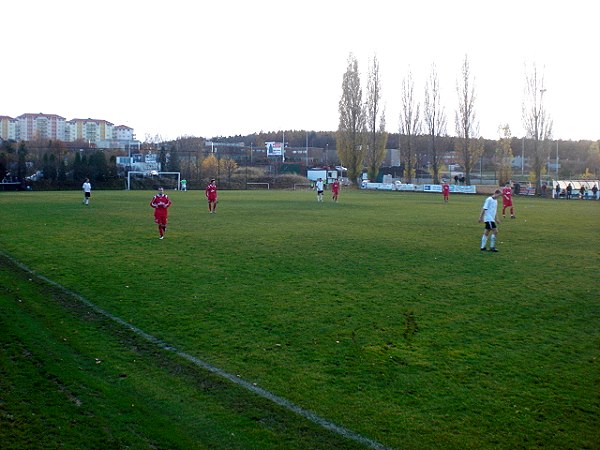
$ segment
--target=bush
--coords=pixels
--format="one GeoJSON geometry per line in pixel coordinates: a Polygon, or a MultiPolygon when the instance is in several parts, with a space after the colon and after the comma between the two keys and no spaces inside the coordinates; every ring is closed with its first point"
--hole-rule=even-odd
{"type": "Polygon", "coordinates": [[[280,189],[293,189],[295,184],[306,184],[310,183],[310,180],[303,176],[296,174],[284,174],[279,176],[274,180],[273,187],[280,189]]]}

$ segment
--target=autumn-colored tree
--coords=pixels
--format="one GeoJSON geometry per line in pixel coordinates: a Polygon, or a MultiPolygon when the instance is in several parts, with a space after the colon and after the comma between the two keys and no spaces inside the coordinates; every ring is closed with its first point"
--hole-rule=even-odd
{"type": "Polygon", "coordinates": [[[498,128],[500,136],[496,152],[496,161],[499,184],[502,186],[509,182],[512,176],[512,163],[513,155],[511,145],[511,141],[512,141],[510,128],[508,124],[506,124],[498,128]]]}
{"type": "Polygon", "coordinates": [[[238,166],[238,165],[235,160],[232,159],[228,157],[223,157],[225,158],[220,159],[219,163],[220,165],[220,171],[225,174],[226,178],[228,182],[231,180],[233,173],[237,170],[238,166]]]}
{"type": "Polygon", "coordinates": [[[203,159],[201,165],[203,175],[207,178],[217,178],[219,170],[219,163],[218,159],[213,155],[215,154],[211,154],[203,159]]]}

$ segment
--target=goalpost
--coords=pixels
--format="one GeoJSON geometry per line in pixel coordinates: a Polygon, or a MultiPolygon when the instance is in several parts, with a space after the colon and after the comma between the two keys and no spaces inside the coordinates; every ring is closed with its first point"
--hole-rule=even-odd
{"type": "Polygon", "coordinates": [[[180,172],[158,172],[151,174],[147,171],[128,171],[127,178],[127,190],[136,189],[150,190],[155,189],[159,186],[161,186],[166,189],[171,189],[176,190],[180,189],[180,185],[181,177],[180,172]]]}

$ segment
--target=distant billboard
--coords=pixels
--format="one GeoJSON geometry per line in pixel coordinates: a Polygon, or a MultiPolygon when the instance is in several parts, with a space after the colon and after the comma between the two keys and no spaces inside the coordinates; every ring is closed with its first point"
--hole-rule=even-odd
{"type": "Polygon", "coordinates": [[[265,143],[267,154],[267,156],[282,156],[283,154],[283,144],[279,142],[267,142],[265,143]]]}

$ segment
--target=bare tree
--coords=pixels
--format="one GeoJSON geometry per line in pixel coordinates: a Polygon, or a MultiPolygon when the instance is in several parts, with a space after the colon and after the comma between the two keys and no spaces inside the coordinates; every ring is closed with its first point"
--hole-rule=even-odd
{"type": "Polygon", "coordinates": [[[523,116],[523,123],[527,137],[531,139],[533,143],[532,160],[531,166],[535,176],[536,194],[541,194],[541,176],[544,165],[548,157],[550,151],[550,147],[547,142],[552,138],[552,121],[547,113],[543,100],[546,89],[544,85],[544,75],[538,74],[537,67],[534,65],[531,73],[528,74],[526,68],[524,98],[522,110],[523,116]]]}
{"type": "Polygon", "coordinates": [[[339,102],[339,109],[340,119],[336,138],[337,153],[341,163],[347,167],[349,179],[358,180],[361,173],[364,157],[364,141],[365,123],[366,119],[362,99],[362,89],[360,83],[360,75],[358,69],[358,62],[354,55],[350,54],[348,60],[348,64],[347,69],[343,77],[342,88],[342,96],[339,102]]]}
{"type": "Polygon", "coordinates": [[[402,159],[404,163],[404,175],[406,183],[411,183],[413,178],[416,174],[415,166],[416,164],[416,155],[414,139],[421,132],[420,110],[420,106],[416,101],[414,95],[414,83],[410,69],[407,75],[402,82],[402,106],[400,114],[399,138],[404,142],[404,146],[400,145],[402,152],[402,159]]]}
{"type": "Polygon", "coordinates": [[[435,64],[433,64],[429,78],[426,83],[425,88],[424,115],[424,123],[430,138],[431,147],[430,148],[430,158],[434,185],[440,182],[439,174],[442,158],[436,146],[436,138],[445,134],[447,121],[445,111],[440,102],[440,90],[439,79],[435,64]]]}
{"type": "Polygon", "coordinates": [[[381,106],[381,81],[380,76],[379,63],[375,55],[369,70],[367,88],[367,97],[365,106],[366,114],[366,126],[367,132],[365,160],[367,165],[369,179],[375,180],[377,176],[382,162],[385,156],[385,149],[387,142],[387,134],[385,131],[385,112],[381,106]]]}
{"type": "Polygon", "coordinates": [[[512,174],[512,163],[513,155],[511,145],[512,138],[510,128],[508,124],[499,127],[498,129],[500,136],[497,149],[496,150],[496,162],[498,174],[499,185],[503,186],[505,184],[510,181],[512,174]]]}
{"type": "Polygon", "coordinates": [[[475,108],[475,93],[474,82],[471,78],[469,62],[466,55],[462,67],[461,79],[457,83],[457,91],[459,103],[456,112],[455,119],[456,131],[459,138],[457,142],[461,162],[465,170],[465,181],[467,185],[471,185],[471,174],[472,168],[477,160],[481,157],[483,150],[483,146],[477,140],[479,133],[479,125],[476,119],[475,108]]]}

